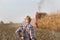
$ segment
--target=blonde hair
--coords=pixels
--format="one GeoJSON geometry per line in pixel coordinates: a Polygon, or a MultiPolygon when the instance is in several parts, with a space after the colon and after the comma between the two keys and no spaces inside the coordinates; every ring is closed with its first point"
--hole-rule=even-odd
{"type": "Polygon", "coordinates": [[[30,16],[26,16],[25,20],[29,20],[30,23],[31,19],[30,16]]]}

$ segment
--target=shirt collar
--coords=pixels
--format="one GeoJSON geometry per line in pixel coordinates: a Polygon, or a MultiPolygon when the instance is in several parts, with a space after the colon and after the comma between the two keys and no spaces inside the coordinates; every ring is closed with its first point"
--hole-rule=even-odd
{"type": "Polygon", "coordinates": [[[31,23],[26,23],[26,25],[29,25],[31,23]]]}

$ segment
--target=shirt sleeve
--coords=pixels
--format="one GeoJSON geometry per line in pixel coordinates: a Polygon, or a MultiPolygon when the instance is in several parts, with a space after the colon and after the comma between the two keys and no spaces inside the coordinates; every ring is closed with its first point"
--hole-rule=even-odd
{"type": "Polygon", "coordinates": [[[31,40],[34,40],[34,29],[32,25],[30,28],[30,36],[31,40]]]}
{"type": "Polygon", "coordinates": [[[15,34],[16,32],[17,37],[20,37],[20,33],[22,29],[22,25],[16,30],[15,34]]]}

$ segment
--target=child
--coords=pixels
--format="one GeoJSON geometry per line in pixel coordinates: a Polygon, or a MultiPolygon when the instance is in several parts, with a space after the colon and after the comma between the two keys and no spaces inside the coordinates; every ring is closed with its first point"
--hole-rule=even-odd
{"type": "Polygon", "coordinates": [[[17,34],[19,38],[20,36],[22,40],[34,40],[34,29],[32,25],[30,24],[31,20],[31,19],[28,15],[25,19],[25,24],[21,24],[21,26],[17,29],[16,34],[17,34]]]}

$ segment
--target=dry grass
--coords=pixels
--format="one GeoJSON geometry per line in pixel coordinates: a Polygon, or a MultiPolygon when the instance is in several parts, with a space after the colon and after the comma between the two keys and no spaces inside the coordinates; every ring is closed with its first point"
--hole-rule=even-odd
{"type": "Polygon", "coordinates": [[[60,30],[60,14],[51,14],[53,15],[49,15],[44,18],[42,18],[42,19],[38,21],[38,26],[41,28],[43,28],[55,30],[60,30]]]}
{"type": "Polygon", "coordinates": [[[9,24],[5,25],[7,24],[3,25],[5,24],[0,24],[0,40],[17,40],[17,38],[15,34],[15,32],[16,28],[14,27],[15,25],[14,26],[9,24]]]}
{"type": "MultiPolygon", "coordinates": [[[[12,25],[12,24],[7,24],[8,25],[0,24],[0,40],[19,40],[17,39],[15,32],[18,27],[18,25],[15,24],[15,25],[12,25]]],[[[56,40],[56,39],[59,39],[60,36],[57,36],[60,35],[60,34],[57,35],[57,32],[54,31],[51,31],[46,29],[35,29],[35,38],[36,38],[36,40],[56,40]]],[[[60,33],[60,32],[59,33],[60,33]]]]}
{"type": "MultiPolygon", "coordinates": [[[[40,20],[38,22],[40,28],[38,29],[35,28],[35,36],[36,40],[60,40],[60,32],[58,31],[59,32],[55,31],[52,31],[55,30],[60,30],[60,14],[52,14],[54,15],[49,15],[44,18],[43,18],[40,20]],[[41,28],[47,28],[45,29],[39,29],[41,28]],[[48,30],[51,29],[52,29],[52,30],[48,30]]],[[[0,24],[0,40],[18,40],[15,33],[16,29],[20,26],[19,25],[15,24],[0,24]]]]}

